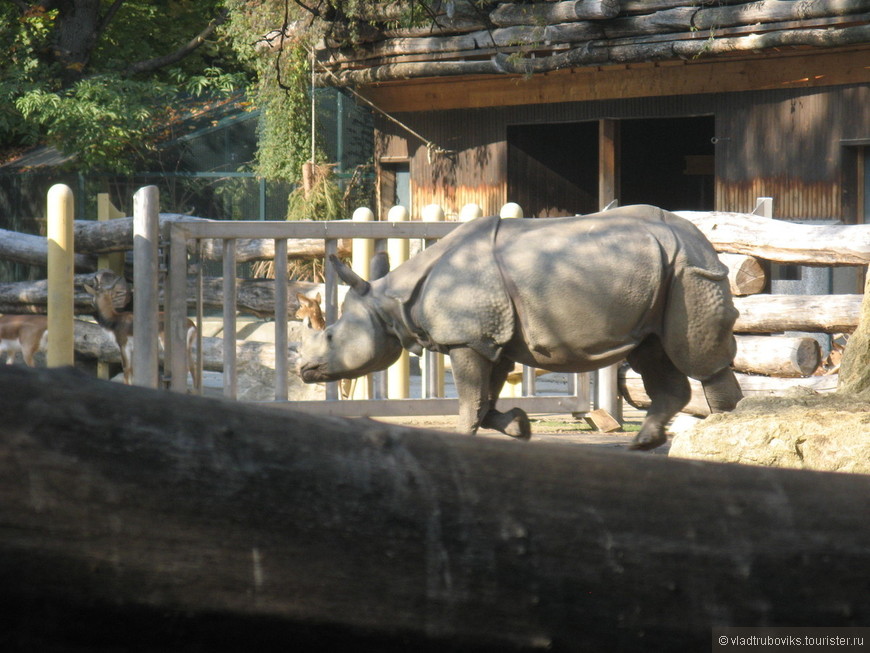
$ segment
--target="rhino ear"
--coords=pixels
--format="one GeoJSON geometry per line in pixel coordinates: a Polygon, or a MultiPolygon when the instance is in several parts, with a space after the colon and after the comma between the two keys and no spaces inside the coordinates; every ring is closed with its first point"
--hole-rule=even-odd
{"type": "Polygon", "coordinates": [[[360,295],[366,295],[370,289],[370,284],[358,275],[346,264],[334,255],[330,255],[329,259],[335,268],[339,277],[356,292],[360,295]]]}
{"type": "Polygon", "coordinates": [[[390,270],[389,255],[384,251],[378,251],[372,258],[370,262],[369,273],[369,279],[374,280],[384,277],[390,270]]]}

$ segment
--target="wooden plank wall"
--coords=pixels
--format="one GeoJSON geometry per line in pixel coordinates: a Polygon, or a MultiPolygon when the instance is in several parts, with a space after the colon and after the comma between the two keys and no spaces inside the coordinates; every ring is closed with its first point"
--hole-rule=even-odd
{"type": "MultiPolygon", "coordinates": [[[[496,213],[509,198],[507,161],[507,126],[512,125],[569,122],[614,118],[619,119],[714,115],[716,120],[716,210],[751,211],[758,196],[776,197],[776,216],[785,218],[834,219],[855,217],[849,197],[851,179],[842,178],[854,151],[844,146],[843,140],[870,139],[870,89],[864,85],[846,86],[661,97],[529,105],[480,109],[463,109],[397,114],[398,118],[448,154],[439,156],[396,124],[377,118],[376,154],[379,160],[407,157],[411,161],[413,218],[419,218],[420,208],[429,203],[440,203],[448,215],[458,212],[468,201],[480,204],[486,214],[496,213]]],[[[597,151],[577,155],[597,158],[597,151]]]]}

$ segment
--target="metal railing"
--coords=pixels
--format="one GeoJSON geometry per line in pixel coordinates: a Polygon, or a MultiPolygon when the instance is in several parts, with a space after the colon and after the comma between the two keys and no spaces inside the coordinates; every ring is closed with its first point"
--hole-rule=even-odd
{"type": "MultiPolygon", "coordinates": [[[[165,358],[169,369],[170,389],[186,392],[185,323],[188,313],[188,251],[198,251],[201,241],[212,239],[223,241],[223,395],[233,399],[236,395],[236,277],[235,244],[239,239],[274,239],[276,261],[287,261],[287,243],[289,239],[323,239],[326,257],[337,252],[339,239],[419,239],[432,243],[462,224],[457,222],[355,222],[349,221],[273,222],[235,221],[231,222],[188,222],[170,223],[164,238],[170,246],[166,297],[167,333],[165,358]]],[[[287,278],[286,265],[275,265],[275,344],[276,350],[275,405],[327,415],[346,416],[392,416],[457,414],[458,399],[434,396],[406,399],[338,399],[338,383],[326,384],[325,400],[292,401],[288,397],[287,278]]],[[[525,369],[523,375],[522,396],[506,398],[500,402],[519,407],[530,413],[562,413],[583,414],[590,410],[590,374],[569,374],[568,393],[561,395],[536,395],[533,369],[525,369]]],[[[328,324],[336,320],[338,313],[338,282],[336,270],[327,262],[325,269],[325,316],[328,324]]],[[[196,321],[201,334],[203,316],[202,273],[199,265],[196,299],[196,321]]],[[[438,356],[427,351],[426,356],[438,356]]],[[[201,336],[198,349],[202,351],[201,336]]],[[[427,383],[430,388],[438,384],[427,383]]]]}

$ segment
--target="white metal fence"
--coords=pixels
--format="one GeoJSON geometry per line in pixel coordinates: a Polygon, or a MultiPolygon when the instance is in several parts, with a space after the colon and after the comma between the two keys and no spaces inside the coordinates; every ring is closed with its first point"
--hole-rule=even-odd
{"type": "MultiPolygon", "coordinates": [[[[220,240],[223,245],[223,388],[225,397],[235,398],[237,381],[236,362],[236,276],[235,243],[241,239],[273,239],[275,243],[275,261],[287,261],[287,243],[289,239],[323,239],[327,256],[337,252],[339,239],[370,239],[376,242],[395,239],[419,239],[431,244],[461,224],[457,222],[376,222],[339,221],[295,222],[234,221],[230,222],[179,222],[169,224],[169,233],[164,235],[170,246],[166,310],[168,323],[165,359],[169,368],[170,388],[180,391],[186,391],[185,320],[188,314],[188,251],[197,251],[199,244],[208,239],[220,240]]],[[[438,396],[441,383],[431,378],[424,380],[424,397],[401,399],[392,398],[339,400],[337,383],[326,384],[324,401],[288,401],[288,364],[287,295],[288,283],[286,265],[275,265],[275,343],[276,351],[275,404],[325,415],[352,416],[391,416],[457,414],[458,399],[438,396]]],[[[522,396],[503,400],[530,413],[586,413],[590,408],[590,374],[570,374],[567,394],[539,395],[536,391],[534,370],[526,369],[523,374],[522,396]]],[[[338,314],[337,274],[328,261],[325,268],[325,317],[328,324],[334,322],[338,314]]],[[[196,299],[196,321],[202,334],[202,271],[199,265],[196,299]]],[[[427,352],[430,362],[422,367],[431,375],[440,368],[432,362],[433,353],[427,352]]]]}

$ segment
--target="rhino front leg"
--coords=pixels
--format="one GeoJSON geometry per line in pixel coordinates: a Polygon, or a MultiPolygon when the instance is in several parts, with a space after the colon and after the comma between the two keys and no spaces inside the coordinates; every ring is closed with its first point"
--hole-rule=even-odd
{"type": "Polygon", "coordinates": [[[484,416],[481,426],[494,429],[521,440],[529,440],[531,436],[530,422],[526,413],[522,409],[515,407],[503,413],[495,409],[495,405],[507,378],[508,373],[514,368],[514,361],[503,358],[493,364],[490,380],[489,409],[484,416]]]}
{"type": "Polygon", "coordinates": [[[503,414],[495,409],[495,401],[512,364],[508,361],[500,361],[494,364],[471,348],[465,347],[456,347],[450,350],[451,365],[460,405],[459,412],[458,431],[472,434],[476,433],[479,427],[491,428],[520,439],[530,439],[530,422],[524,411],[516,408],[503,414]]]}

